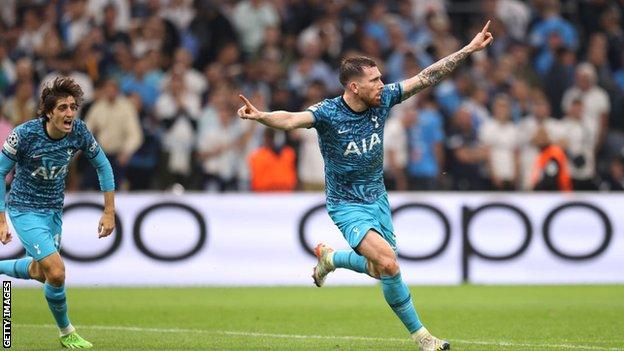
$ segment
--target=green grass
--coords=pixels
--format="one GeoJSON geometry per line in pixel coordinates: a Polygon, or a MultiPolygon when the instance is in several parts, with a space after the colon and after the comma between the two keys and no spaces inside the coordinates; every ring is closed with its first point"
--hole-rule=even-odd
{"type": "MultiPolygon", "coordinates": [[[[68,289],[68,299],[71,319],[81,335],[95,344],[95,350],[415,350],[402,326],[386,304],[378,287],[373,287],[277,288],[135,288],[68,289]]],[[[451,341],[455,350],[624,350],[624,286],[476,286],[424,287],[418,286],[410,288],[418,311],[430,331],[451,341]]],[[[40,289],[12,289],[13,350],[60,350],[55,326],[40,289]]]]}

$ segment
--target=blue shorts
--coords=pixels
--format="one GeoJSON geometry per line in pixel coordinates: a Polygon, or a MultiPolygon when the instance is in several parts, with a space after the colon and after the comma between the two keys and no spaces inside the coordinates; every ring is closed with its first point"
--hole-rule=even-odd
{"type": "Polygon", "coordinates": [[[381,235],[389,244],[394,251],[396,251],[396,239],[392,222],[392,217],[387,195],[384,194],[371,204],[359,204],[355,203],[335,205],[327,205],[328,213],[347,241],[352,248],[356,249],[368,231],[372,228],[381,235]]]}
{"type": "Polygon", "coordinates": [[[44,213],[34,212],[23,212],[9,209],[8,212],[11,222],[28,255],[39,261],[52,254],[59,251],[62,228],[62,211],[52,211],[44,213]]]}

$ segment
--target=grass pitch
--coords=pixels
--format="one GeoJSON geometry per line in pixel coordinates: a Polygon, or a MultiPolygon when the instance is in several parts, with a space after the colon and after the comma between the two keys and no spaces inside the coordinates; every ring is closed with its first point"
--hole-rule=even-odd
{"type": "MultiPolygon", "coordinates": [[[[403,327],[386,304],[378,286],[365,287],[345,287],[211,288],[68,288],[70,317],[80,334],[95,345],[95,350],[416,350],[403,327]]],[[[456,286],[448,287],[412,286],[411,292],[421,318],[431,332],[452,342],[452,350],[624,350],[624,286],[456,286]]],[[[41,289],[12,289],[12,350],[61,350],[55,329],[41,289]]]]}

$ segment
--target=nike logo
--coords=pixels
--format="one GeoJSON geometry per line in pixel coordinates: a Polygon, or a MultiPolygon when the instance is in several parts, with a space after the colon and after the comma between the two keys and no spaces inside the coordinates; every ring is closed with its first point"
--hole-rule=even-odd
{"type": "Polygon", "coordinates": [[[346,133],[350,131],[350,129],[345,129],[347,130],[340,130],[339,129],[338,134],[342,134],[346,133]]]}

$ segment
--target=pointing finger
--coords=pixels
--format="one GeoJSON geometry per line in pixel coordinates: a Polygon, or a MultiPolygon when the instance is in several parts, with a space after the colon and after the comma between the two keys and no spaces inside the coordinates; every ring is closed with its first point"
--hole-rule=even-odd
{"type": "Polygon", "coordinates": [[[481,32],[483,34],[484,34],[488,31],[490,24],[491,21],[489,19],[488,21],[483,28],[481,32]]]}
{"type": "Polygon", "coordinates": [[[238,94],[239,98],[243,101],[248,108],[252,108],[253,106],[249,100],[244,96],[242,94],[238,94]]]}

